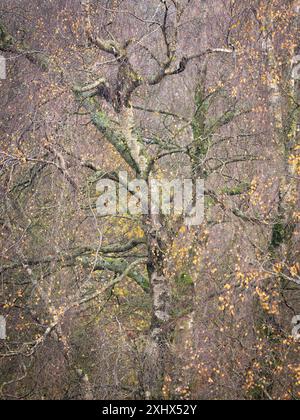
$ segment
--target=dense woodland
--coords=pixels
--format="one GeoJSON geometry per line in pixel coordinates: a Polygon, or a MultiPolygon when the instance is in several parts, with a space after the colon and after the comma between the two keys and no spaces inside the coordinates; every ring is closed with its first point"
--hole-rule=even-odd
{"type": "Polygon", "coordinates": [[[0,399],[201,400],[299,400],[300,394],[299,326],[300,318],[300,199],[300,1],[287,0],[0,0],[0,55],[6,59],[7,78],[1,81],[0,129],[0,313],[6,320],[7,338],[0,340],[0,399]],[[205,221],[199,226],[186,226],[179,215],[143,215],[121,214],[101,218],[97,212],[97,181],[106,179],[117,183],[120,170],[148,184],[152,178],[205,180],[205,221]]]}

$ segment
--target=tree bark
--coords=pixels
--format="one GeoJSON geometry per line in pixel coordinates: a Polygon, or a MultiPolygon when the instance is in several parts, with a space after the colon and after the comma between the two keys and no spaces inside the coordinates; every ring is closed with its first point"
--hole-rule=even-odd
{"type": "Polygon", "coordinates": [[[150,282],[152,302],[152,320],[145,351],[144,382],[144,390],[146,399],[151,400],[158,400],[163,399],[163,388],[169,351],[168,336],[168,324],[170,320],[170,305],[171,295],[169,283],[165,271],[165,256],[167,245],[167,236],[161,223],[159,216],[151,215],[148,220],[149,227],[148,236],[148,250],[149,256],[147,268],[150,282]]]}

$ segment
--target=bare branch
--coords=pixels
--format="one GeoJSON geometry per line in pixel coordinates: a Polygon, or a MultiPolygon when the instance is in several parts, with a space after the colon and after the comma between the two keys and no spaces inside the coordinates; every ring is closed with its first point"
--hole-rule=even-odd
{"type": "Polygon", "coordinates": [[[39,67],[43,71],[47,71],[49,67],[49,60],[45,53],[38,51],[33,51],[26,43],[17,41],[14,37],[9,34],[9,33],[0,22],[0,51],[7,52],[19,55],[24,56],[31,62],[39,67]]]}

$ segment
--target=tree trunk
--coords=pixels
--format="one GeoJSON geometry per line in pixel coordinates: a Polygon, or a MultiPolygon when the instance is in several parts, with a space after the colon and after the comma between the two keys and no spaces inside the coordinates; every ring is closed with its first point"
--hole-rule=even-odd
{"type": "MultiPolygon", "coordinates": [[[[287,66],[282,73],[276,56],[276,50],[272,34],[266,37],[266,49],[270,74],[269,91],[269,99],[275,138],[279,149],[279,153],[282,158],[282,174],[280,184],[278,211],[278,219],[273,229],[272,247],[276,248],[284,254],[288,254],[288,248],[291,237],[296,226],[293,223],[293,215],[297,206],[297,190],[299,184],[293,158],[291,159],[295,152],[295,148],[298,142],[299,110],[298,102],[299,100],[299,80],[297,80],[292,71],[292,77],[290,76],[294,58],[291,56],[292,62],[287,61],[287,66]],[[285,80],[288,92],[288,96],[279,84],[278,80],[285,80]],[[284,124],[285,120],[289,124],[284,124]]],[[[291,11],[295,11],[295,16],[292,28],[296,32],[299,27],[299,16],[298,1],[291,4],[291,11]]],[[[298,45],[294,50],[294,54],[296,57],[299,50],[298,45]]]]}
{"type": "Polygon", "coordinates": [[[168,325],[170,318],[170,299],[171,295],[169,283],[165,271],[165,255],[167,243],[167,238],[159,216],[151,215],[148,220],[149,229],[148,232],[148,253],[149,257],[147,266],[151,288],[152,310],[152,319],[150,331],[145,351],[144,384],[145,397],[149,400],[158,400],[163,399],[163,387],[169,350],[168,337],[168,325]]]}

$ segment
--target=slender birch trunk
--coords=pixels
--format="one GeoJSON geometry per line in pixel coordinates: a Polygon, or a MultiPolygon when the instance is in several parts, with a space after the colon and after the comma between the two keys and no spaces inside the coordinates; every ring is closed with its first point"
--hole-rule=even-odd
{"type": "MultiPolygon", "coordinates": [[[[296,167],[292,158],[294,154],[298,139],[298,130],[300,119],[300,115],[299,108],[297,104],[299,100],[299,80],[297,80],[294,66],[300,64],[294,61],[299,51],[299,46],[295,46],[283,74],[278,74],[279,68],[278,61],[276,55],[276,49],[272,35],[269,35],[267,42],[267,53],[270,72],[269,76],[270,78],[270,105],[272,113],[275,137],[279,152],[282,157],[282,164],[283,173],[281,179],[279,198],[278,217],[278,223],[282,225],[281,246],[286,253],[288,250],[289,240],[293,234],[294,227],[292,221],[297,199],[297,189],[299,189],[299,183],[297,180],[296,167]],[[279,84],[279,80],[284,80],[288,90],[288,96],[279,84]]],[[[296,34],[299,28],[299,1],[297,0],[291,6],[291,13],[295,14],[291,28],[296,34]]],[[[269,32],[273,33],[272,24],[269,32]]]]}
{"type": "Polygon", "coordinates": [[[147,266],[151,289],[152,309],[152,320],[148,339],[145,351],[144,385],[145,397],[150,400],[163,399],[163,387],[169,350],[168,335],[168,324],[170,320],[170,307],[171,293],[169,284],[165,270],[165,255],[167,247],[167,238],[165,232],[158,215],[151,215],[148,220],[149,225],[148,234],[148,264],[147,266]]]}

